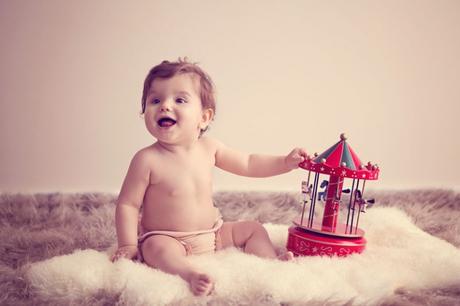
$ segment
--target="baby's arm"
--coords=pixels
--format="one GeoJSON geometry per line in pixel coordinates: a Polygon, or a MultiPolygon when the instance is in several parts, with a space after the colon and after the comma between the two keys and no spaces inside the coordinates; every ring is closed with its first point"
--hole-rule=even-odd
{"type": "Polygon", "coordinates": [[[275,156],[256,154],[247,154],[234,150],[215,140],[211,140],[214,142],[216,150],[216,166],[226,171],[243,176],[254,177],[267,177],[285,173],[297,168],[300,163],[305,160],[307,154],[305,149],[299,148],[295,148],[287,156],[275,156]]]}
{"type": "Polygon", "coordinates": [[[139,210],[142,203],[146,188],[148,187],[150,175],[150,169],[147,162],[147,157],[144,151],[140,151],[133,157],[119,195],[117,203],[115,221],[118,240],[118,251],[112,256],[112,262],[122,257],[133,258],[137,253],[137,234],[139,210]]]}

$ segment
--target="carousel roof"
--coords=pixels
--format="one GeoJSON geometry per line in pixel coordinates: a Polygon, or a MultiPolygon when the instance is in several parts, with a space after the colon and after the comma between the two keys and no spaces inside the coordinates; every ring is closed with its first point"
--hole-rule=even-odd
{"type": "Polygon", "coordinates": [[[331,167],[336,167],[345,166],[350,169],[355,170],[359,169],[359,166],[362,164],[359,158],[346,141],[346,137],[341,135],[341,140],[332,146],[320,155],[314,159],[314,162],[319,163],[324,163],[331,167]]]}
{"type": "Polygon", "coordinates": [[[378,165],[373,165],[369,162],[367,165],[363,165],[356,153],[352,149],[350,145],[346,142],[346,138],[344,134],[340,134],[340,141],[335,144],[318,156],[315,156],[313,159],[309,158],[299,165],[302,168],[316,172],[333,175],[338,175],[344,177],[363,179],[369,179],[374,180],[378,178],[379,170],[378,165]]]}

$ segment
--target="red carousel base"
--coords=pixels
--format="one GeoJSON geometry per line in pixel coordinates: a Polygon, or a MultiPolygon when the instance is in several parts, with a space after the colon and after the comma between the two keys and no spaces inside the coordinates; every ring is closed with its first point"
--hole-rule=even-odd
{"type": "Polygon", "coordinates": [[[303,229],[296,226],[291,226],[288,231],[287,249],[295,254],[295,256],[332,256],[345,257],[354,253],[360,253],[365,250],[366,241],[364,237],[353,237],[335,236],[331,233],[323,234],[316,232],[303,229]]]}

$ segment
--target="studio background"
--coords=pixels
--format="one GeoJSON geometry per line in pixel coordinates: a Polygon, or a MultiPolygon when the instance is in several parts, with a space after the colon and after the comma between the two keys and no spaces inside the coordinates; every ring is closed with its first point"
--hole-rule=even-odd
{"type": "MultiPolygon", "coordinates": [[[[247,153],[287,154],[294,146],[302,146],[312,153],[320,153],[339,140],[339,133],[346,132],[349,143],[364,163],[370,160],[379,164],[382,173],[379,181],[369,183],[369,188],[390,189],[434,187],[455,188],[460,187],[460,141],[458,123],[460,95],[460,1],[179,1],[25,1],[0,0],[0,192],[80,192],[95,191],[118,192],[134,152],[154,142],[139,115],[143,81],[149,69],[165,59],[172,60],[185,56],[196,62],[211,75],[217,89],[217,113],[208,135],[247,153]]],[[[268,179],[254,179],[239,177],[215,170],[215,190],[298,190],[306,172],[300,170],[268,179]]]]}

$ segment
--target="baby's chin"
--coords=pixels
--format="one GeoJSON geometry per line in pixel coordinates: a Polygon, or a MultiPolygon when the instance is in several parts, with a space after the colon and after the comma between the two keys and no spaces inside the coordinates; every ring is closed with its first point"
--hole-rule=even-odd
{"type": "Polygon", "coordinates": [[[149,133],[159,142],[164,144],[173,145],[188,145],[200,139],[201,130],[197,129],[195,132],[193,128],[189,129],[182,127],[177,126],[177,124],[167,128],[160,128],[148,129],[149,133]]]}
{"type": "Polygon", "coordinates": [[[153,135],[156,139],[159,144],[161,144],[169,146],[188,146],[193,143],[199,140],[199,135],[200,134],[192,136],[184,137],[174,137],[162,135],[156,135],[158,136],[153,135]]]}

